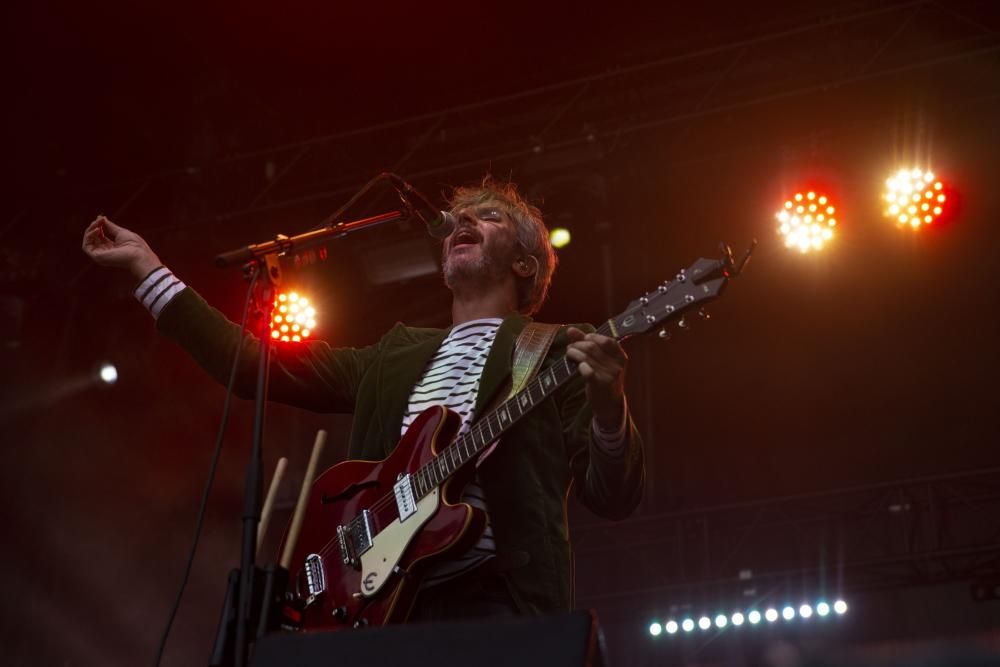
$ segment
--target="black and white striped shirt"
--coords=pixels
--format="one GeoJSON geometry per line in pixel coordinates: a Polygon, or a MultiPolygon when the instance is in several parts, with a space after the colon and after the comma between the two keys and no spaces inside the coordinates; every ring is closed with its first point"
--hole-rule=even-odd
{"type": "MultiPolygon", "coordinates": [[[[470,419],[474,410],[483,369],[502,319],[498,318],[485,318],[462,323],[451,330],[413,388],[403,420],[403,434],[418,415],[430,406],[445,405],[460,416],[462,423],[457,438],[467,432],[471,426],[470,419]]],[[[429,572],[423,582],[423,587],[431,586],[456,577],[476,567],[497,553],[491,525],[487,522],[486,529],[477,543],[465,554],[454,560],[441,563],[429,572]]],[[[487,503],[477,475],[466,487],[462,501],[488,513],[487,503]]]]}

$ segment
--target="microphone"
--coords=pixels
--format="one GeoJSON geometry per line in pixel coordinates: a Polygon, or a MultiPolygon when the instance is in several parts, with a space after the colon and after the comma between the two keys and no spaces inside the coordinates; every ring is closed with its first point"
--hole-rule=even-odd
{"type": "Polygon", "coordinates": [[[439,210],[422,194],[400,177],[393,174],[388,174],[388,178],[392,183],[402,201],[412,216],[420,220],[427,228],[429,234],[436,239],[443,239],[450,235],[455,228],[457,222],[454,215],[448,212],[439,210]]]}

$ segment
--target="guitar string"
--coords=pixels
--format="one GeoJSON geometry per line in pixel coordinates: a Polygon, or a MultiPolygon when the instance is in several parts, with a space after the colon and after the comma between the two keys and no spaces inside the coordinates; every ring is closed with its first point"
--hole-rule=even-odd
{"type": "MultiPolygon", "coordinates": [[[[469,433],[452,443],[417,471],[418,473],[433,466],[438,459],[447,451],[456,446],[464,439],[472,437],[472,444],[475,448],[474,432],[478,430],[482,434],[482,426],[487,423],[500,408],[477,422],[469,433]]],[[[568,363],[568,357],[564,356],[561,360],[568,372],[566,377],[561,382],[557,379],[554,387],[547,393],[540,385],[539,378],[535,378],[519,395],[525,392],[529,393],[533,387],[540,389],[542,393],[539,402],[557,389],[565,382],[572,378],[578,369],[568,363]]],[[[368,508],[369,512],[377,513],[395,500],[395,494],[387,493],[380,497],[368,508]]],[[[320,549],[316,553],[322,557],[327,557],[333,553],[341,551],[340,539],[332,538],[320,549]]],[[[610,333],[609,323],[605,321],[597,331],[603,335],[610,333]]],[[[499,438],[503,431],[487,443],[483,437],[479,438],[484,441],[483,449],[499,438]]],[[[360,515],[348,522],[348,526],[355,525],[360,515]]],[[[458,466],[456,470],[472,460],[472,455],[467,460],[458,466]]],[[[445,479],[455,472],[453,470],[445,475],[445,479]]],[[[533,398],[531,409],[535,407],[533,398]]],[[[439,486],[444,480],[434,485],[439,486]]],[[[500,407],[509,403],[505,401],[500,407]]],[[[477,449],[474,454],[482,451],[477,449]]]]}
{"type": "MultiPolygon", "coordinates": [[[[578,366],[571,363],[566,355],[559,361],[565,366],[567,373],[565,378],[560,381],[556,374],[555,363],[548,369],[556,383],[547,392],[540,385],[540,376],[536,376],[517,396],[521,395],[527,392],[532,403],[527,412],[530,412],[542,401],[557,390],[579,372],[578,366]],[[542,390],[537,404],[530,394],[533,387],[542,390]]],[[[425,470],[430,469],[440,457],[453,448],[457,448],[465,439],[471,437],[475,448],[475,440],[474,435],[477,429],[481,434],[483,425],[488,423],[502,408],[516,397],[511,397],[495,410],[474,425],[468,433],[447,446],[440,453],[418,469],[415,474],[420,474],[425,470]]],[[[479,438],[483,441],[482,449],[475,450],[473,455],[469,455],[466,448],[466,459],[445,475],[443,479],[434,486],[439,486],[457,470],[472,460],[473,456],[477,454],[502,436],[506,429],[502,427],[502,422],[498,420],[497,424],[501,432],[487,444],[484,437],[479,438]]],[[[375,501],[369,510],[376,513],[385,507],[395,499],[395,494],[387,493],[375,501]]],[[[339,539],[331,539],[318,552],[323,556],[328,556],[335,551],[340,551],[339,539]]],[[[595,331],[600,334],[607,335],[612,334],[613,319],[608,319],[595,331]]],[[[678,281],[668,281],[659,296],[664,296],[674,288],[678,281]]],[[[362,515],[358,515],[349,521],[347,526],[354,528],[362,515]]],[[[507,424],[507,430],[526,413],[519,408],[520,416],[507,424]]],[[[632,310],[638,310],[638,307],[627,311],[620,316],[623,320],[632,310]]],[[[616,340],[621,341],[621,337],[613,335],[616,340]]],[[[640,304],[641,307],[649,304],[640,304]]],[[[452,466],[455,459],[453,455],[452,466]]]]}
{"type": "MultiPolygon", "coordinates": [[[[444,475],[444,479],[433,486],[439,486],[456,471],[471,461],[473,456],[498,440],[505,430],[499,421],[497,423],[501,430],[499,434],[488,442],[482,436],[482,429],[502,407],[516,397],[511,397],[495,410],[475,424],[470,432],[450,444],[413,474],[420,474],[425,470],[431,469],[446,452],[459,447],[464,440],[471,437],[473,447],[475,448],[475,432],[479,430],[483,444],[481,449],[474,449],[473,455],[466,455],[467,459],[444,475]]],[[[568,357],[564,356],[561,361],[566,367],[567,375],[561,382],[555,376],[554,363],[552,367],[555,384],[548,392],[542,387],[538,375],[517,396],[527,393],[532,402],[529,412],[537,405],[529,392],[534,388],[539,389],[541,393],[540,403],[578,372],[578,367],[569,364],[568,357]]],[[[376,513],[388,506],[395,501],[395,493],[386,493],[378,499],[368,508],[369,512],[376,513]]],[[[322,556],[328,556],[335,551],[340,551],[340,539],[330,539],[317,553],[322,556]]],[[[596,329],[596,333],[607,336],[612,333],[610,318],[596,329]]],[[[676,281],[669,281],[661,295],[665,295],[676,286],[676,281]]],[[[346,525],[353,527],[362,515],[357,515],[346,525]]],[[[451,468],[456,457],[451,456],[453,463],[446,467],[451,468]]],[[[627,315],[630,311],[626,311],[620,317],[627,315]]],[[[518,419],[526,413],[522,411],[518,419]]],[[[509,422],[507,429],[514,424],[509,422]]],[[[621,340],[618,336],[613,336],[617,340],[621,340]]]]}
{"type": "MultiPolygon", "coordinates": [[[[432,467],[444,453],[459,445],[463,440],[471,438],[473,447],[476,447],[474,435],[475,431],[479,431],[482,436],[482,427],[489,422],[500,409],[516,397],[511,397],[495,410],[475,424],[470,432],[450,444],[440,453],[418,469],[417,473],[432,467]]],[[[541,390],[540,402],[546,398],[574,375],[579,370],[568,363],[568,357],[564,356],[560,361],[566,366],[567,376],[560,382],[552,373],[555,380],[555,386],[547,392],[541,385],[537,375],[517,396],[527,392],[529,396],[533,387],[541,390]]],[[[458,469],[467,464],[477,454],[499,439],[504,431],[502,431],[487,443],[484,437],[480,438],[484,443],[481,449],[474,450],[473,454],[451,471],[439,482],[433,486],[439,486],[458,469]]],[[[369,512],[377,513],[395,501],[395,494],[387,493],[380,497],[368,508],[369,512]]],[[[320,549],[316,553],[324,558],[336,551],[340,551],[340,539],[331,539],[320,549]]],[[[595,332],[604,335],[611,333],[609,324],[606,320],[595,332]]],[[[360,514],[347,523],[348,527],[354,525],[360,517],[360,514]]],[[[530,410],[537,406],[532,398],[532,404],[530,410]]]]}

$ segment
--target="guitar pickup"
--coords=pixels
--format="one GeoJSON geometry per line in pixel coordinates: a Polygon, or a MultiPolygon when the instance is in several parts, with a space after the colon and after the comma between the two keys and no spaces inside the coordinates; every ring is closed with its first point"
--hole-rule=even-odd
{"type": "Polygon", "coordinates": [[[393,487],[397,506],[400,523],[416,512],[417,508],[416,499],[413,492],[410,475],[403,475],[396,483],[393,487]]]}
{"type": "Polygon", "coordinates": [[[337,526],[337,537],[343,562],[346,566],[358,567],[360,563],[359,557],[372,547],[372,525],[370,512],[366,509],[345,526],[341,525],[337,526]]]}

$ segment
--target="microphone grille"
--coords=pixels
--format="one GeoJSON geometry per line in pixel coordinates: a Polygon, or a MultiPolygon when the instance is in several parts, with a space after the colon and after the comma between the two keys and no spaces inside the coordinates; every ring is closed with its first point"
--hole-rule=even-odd
{"type": "Polygon", "coordinates": [[[442,240],[451,234],[457,225],[457,221],[454,215],[446,211],[441,211],[439,219],[427,227],[431,237],[442,240]]]}

